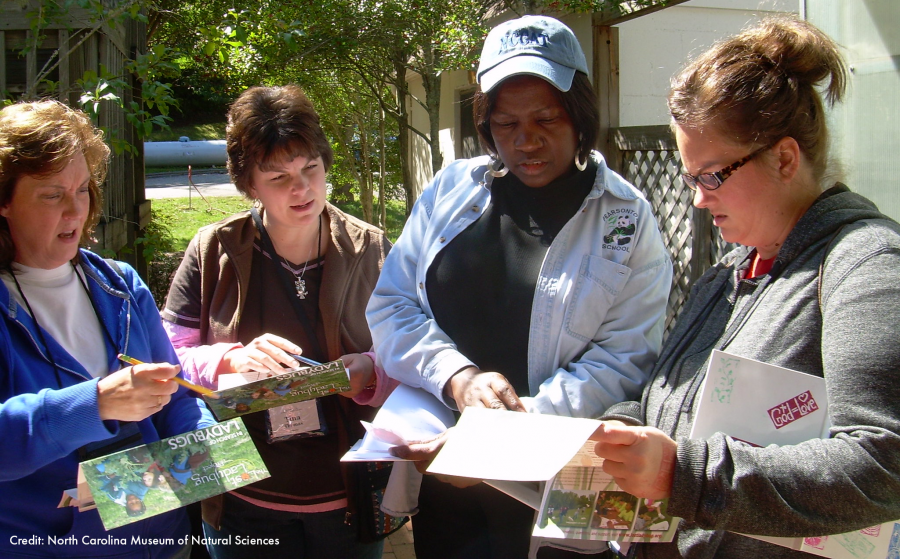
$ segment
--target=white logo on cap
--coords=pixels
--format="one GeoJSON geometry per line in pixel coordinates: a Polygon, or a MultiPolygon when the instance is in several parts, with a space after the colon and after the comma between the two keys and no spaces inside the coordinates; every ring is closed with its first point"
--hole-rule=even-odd
{"type": "Polygon", "coordinates": [[[500,53],[518,48],[539,47],[546,47],[549,43],[549,36],[545,33],[535,29],[529,28],[512,31],[500,40],[500,53]]]}

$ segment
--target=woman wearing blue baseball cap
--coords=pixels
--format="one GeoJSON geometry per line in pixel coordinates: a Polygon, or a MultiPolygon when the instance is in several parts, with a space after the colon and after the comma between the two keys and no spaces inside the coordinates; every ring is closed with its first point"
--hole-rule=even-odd
{"type": "MultiPolygon", "coordinates": [[[[471,406],[594,418],[615,403],[638,397],[659,351],[671,274],[670,262],[650,207],[639,191],[608,168],[601,154],[592,150],[597,136],[599,115],[583,52],[570,28],[550,17],[527,16],[498,25],[486,38],[477,76],[482,89],[475,98],[475,121],[482,144],[489,155],[455,162],[437,174],[417,202],[399,240],[387,258],[366,313],[380,363],[390,375],[407,384],[427,390],[456,410],[471,406]]],[[[534,510],[483,484],[458,489],[426,475],[421,488],[415,526],[416,555],[420,559],[526,557],[529,552],[534,510]]],[[[415,445],[405,449],[413,459],[427,458],[437,445],[415,445]]]]}

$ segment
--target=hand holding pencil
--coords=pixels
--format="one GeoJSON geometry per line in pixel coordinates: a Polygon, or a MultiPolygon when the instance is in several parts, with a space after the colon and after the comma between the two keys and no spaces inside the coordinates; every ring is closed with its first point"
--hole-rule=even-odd
{"type": "Polygon", "coordinates": [[[180,365],[173,365],[166,363],[144,363],[116,371],[99,380],[97,387],[98,412],[102,420],[139,421],[163,409],[180,386],[174,382],[167,382],[177,376],[181,369],[180,365]]]}
{"type": "MultiPolygon", "coordinates": [[[[219,398],[218,394],[207,388],[190,382],[178,376],[175,376],[168,379],[178,384],[203,395],[205,395],[215,399],[219,398]]],[[[127,363],[133,366],[145,364],[141,361],[121,353],[116,357],[121,361],[127,363]]]]}

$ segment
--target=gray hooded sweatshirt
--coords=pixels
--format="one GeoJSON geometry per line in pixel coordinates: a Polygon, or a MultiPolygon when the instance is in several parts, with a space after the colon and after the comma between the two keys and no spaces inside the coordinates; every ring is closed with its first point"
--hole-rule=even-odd
{"type": "Polygon", "coordinates": [[[657,427],[678,441],[677,461],[668,512],[683,519],[674,543],[641,545],[638,556],[652,558],[761,558],[806,557],[810,555],[743,536],[736,533],[793,537],[845,533],[900,518],[900,225],[878,212],[871,202],[839,185],[822,194],[791,231],[768,274],[745,280],[753,248],[737,247],[697,281],[645,389],[641,404],[625,402],[609,409],[606,416],[657,427]],[[794,446],[753,447],[719,433],[706,440],[688,439],[710,353],[716,349],[825,378],[832,424],[831,438],[812,440],[794,446]]]}

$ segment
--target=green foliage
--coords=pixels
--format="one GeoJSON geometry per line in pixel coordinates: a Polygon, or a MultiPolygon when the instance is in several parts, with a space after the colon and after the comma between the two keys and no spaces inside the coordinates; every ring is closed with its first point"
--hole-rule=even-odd
{"type": "Polygon", "coordinates": [[[135,239],[135,246],[142,250],[142,255],[148,262],[157,260],[161,253],[172,252],[177,251],[176,242],[172,232],[172,228],[175,224],[172,215],[158,212],[155,208],[155,202],[151,206],[151,220],[143,232],[143,235],[135,239]]]}
{"type": "MultiPolygon", "coordinates": [[[[385,231],[390,241],[395,243],[405,224],[406,218],[404,201],[399,200],[388,200],[386,205],[387,225],[385,231]]],[[[361,204],[357,201],[352,202],[334,204],[345,212],[361,219],[363,218],[361,204]]]]}
{"type": "Polygon", "coordinates": [[[664,6],[672,1],[670,0],[553,0],[548,2],[544,5],[547,10],[565,13],[589,13],[604,12],[621,16],[627,15],[645,8],[657,6],[664,6]]]}
{"type": "MultiPolygon", "coordinates": [[[[167,129],[156,129],[147,140],[152,141],[178,141],[180,137],[185,136],[189,138],[193,141],[198,140],[220,140],[225,139],[225,122],[221,120],[219,122],[203,123],[193,123],[177,124],[173,122],[167,129]]],[[[187,170],[184,166],[184,171],[186,174],[187,170]]],[[[219,115],[220,119],[223,115],[219,115]]]]}

